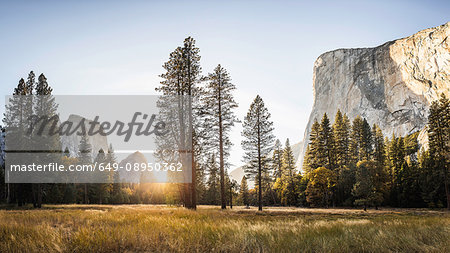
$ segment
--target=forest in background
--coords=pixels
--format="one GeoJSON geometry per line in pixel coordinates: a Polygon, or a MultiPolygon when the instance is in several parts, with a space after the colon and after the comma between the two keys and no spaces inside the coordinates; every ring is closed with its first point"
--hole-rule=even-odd
{"type": "MultiPolygon", "coordinates": [[[[448,99],[443,95],[431,105],[428,121],[429,150],[418,149],[417,132],[407,136],[385,137],[377,125],[370,126],[364,118],[358,117],[351,120],[338,110],[332,124],[326,114],[313,124],[302,168],[296,168],[289,140],[282,146],[273,134],[273,123],[270,118],[270,113],[262,98],[257,94],[242,122],[244,139],[241,144],[245,152],[243,159],[246,175],[240,183],[229,178],[230,165],[227,161],[233,141],[229,136],[231,128],[239,121],[233,112],[237,106],[232,94],[236,87],[231,81],[231,75],[220,64],[206,76],[202,75],[200,51],[195,45],[195,40],[189,37],[169,55],[169,59],[163,66],[165,72],[161,75],[162,81],[156,90],[162,94],[171,96],[186,95],[194,97],[179,110],[184,112],[189,134],[185,135],[193,152],[191,160],[193,184],[131,184],[119,183],[120,179],[116,173],[105,175],[110,183],[96,184],[6,184],[1,180],[0,195],[5,202],[20,205],[31,203],[38,207],[45,203],[128,204],[134,203],[183,205],[194,210],[198,204],[220,205],[225,208],[234,204],[258,206],[260,211],[264,205],[319,207],[342,206],[348,207],[359,206],[366,208],[370,206],[417,207],[450,207],[449,173],[450,155],[450,104],[448,99]],[[255,181],[255,189],[249,189],[247,180],[255,181]]],[[[17,95],[51,95],[53,90],[42,73],[36,82],[34,73],[30,72],[26,82],[22,78],[12,94],[17,95]]],[[[82,152],[76,157],[70,157],[67,151],[61,154],[61,163],[91,163],[95,161],[116,162],[114,152],[111,146],[107,151],[99,150],[97,157],[91,157],[88,152],[82,152]]],[[[6,109],[4,124],[8,126],[15,124],[8,111],[19,107],[6,109]]],[[[92,148],[85,138],[81,138],[80,149],[86,151],[92,148]]],[[[33,103],[24,113],[33,114],[39,109],[33,103]]],[[[5,169],[2,165],[1,176],[5,177],[5,169]]],[[[166,154],[160,151],[161,158],[166,154]]]]}

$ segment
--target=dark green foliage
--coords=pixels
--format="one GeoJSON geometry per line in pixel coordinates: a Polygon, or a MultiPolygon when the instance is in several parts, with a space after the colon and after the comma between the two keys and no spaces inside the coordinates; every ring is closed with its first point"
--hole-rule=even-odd
{"type": "Polygon", "coordinates": [[[385,177],[383,169],[377,162],[373,161],[367,161],[366,160],[358,162],[356,170],[355,179],[355,183],[353,187],[352,192],[356,199],[354,204],[364,206],[365,211],[368,206],[379,206],[383,201],[383,191],[385,188],[385,177]]]}
{"type": "Polygon", "coordinates": [[[351,193],[354,185],[356,182],[355,174],[356,174],[355,170],[355,166],[351,165],[347,166],[344,166],[339,168],[337,172],[337,178],[336,194],[335,198],[338,206],[352,206],[354,203],[354,197],[351,193]]]}
{"type": "Polygon", "coordinates": [[[249,204],[250,199],[249,198],[249,192],[247,180],[245,176],[242,179],[240,186],[240,192],[239,190],[240,196],[240,200],[243,205],[248,206],[249,204]]]}
{"type": "Polygon", "coordinates": [[[383,168],[384,168],[386,160],[386,152],[383,134],[381,130],[378,126],[374,124],[372,128],[373,144],[373,158],[377,164],[378,167],[383,168]]]}
{"type": "Polygon", "coordinates": [[[330,122],[326,113],[325,113],[320,124],[319,138],[318,157],[318,161],[319,165],[327,168],[333,170],[335,165],[334,152],[334,138],[332,130],[330,126],[330,122]]]}
{"type": "Polygon", "coordinates": [[[358,161],[365,160],[370,160],[372,152],[372,134],[371,129],[366,119],[363,119],[359,116],[354,119],[352,126],[351,139],[351,158],[352,162],[356,164],[358,161]]]}
{"type": "MultiPolygon", "coordinates": [[[[95,203],[99,204],[108,203],[111,185],[110,170],[106,169],[102,171],[98,168],[95,172],[94,178],[95,177],[98,183],[92,184],[89,189],[90,197],[91,203],[95,203]]],[[[99,165],[103,164],[104,168],[107,168],[108,158],[103,149],[100,149],[94,161],[99,165]]]]}
{"type": "Polygon", "coordinates": [[[421,196],[427,207],[442,207],[445,202],[445,187],[442,181],[442,176],[440,172],[436,167],[435,161],[431,156],[429,150],[420,152],[419,159],[419,165],[421,173],[420,183],[421,196]]]}
{"type": "Polygon", "coordinates": [[[450,137],[450,101],[443,93],[439,99],[439,100],[433,102],[430,108],[429,123],[428,121],[429,126],[428,130],[429,138],[430,153],[433,160],[433,174],[439,174],[444,184],[447,206],[450,211],[450,137]]]}
{"type": "Polygon", "coordinates": [[[350,124],[349,120],[347,116],[341,114],[340,110],[338,110],[335,117],[335,121],[333,125],[333,132],[334,142],[333,140],[334,145],[333,149],[335,162],[335,167],[339,168],[349,164],[349,138],[350,124]]]}
{"type": "MultiPolygon", "coordinates": [[[[82,135],[78,149],[78,156],[79,160],[78,160],[80,165],[88,165],[92,163],[92,157],[91,153],[92,151],[92,147],[90,144],[86,135],[82,135]]],[[[88,195],[89,190],[89,186],[87,183],[83,183],[81,187],[82,187],[82,199],[84,204],[88,204],[90,203],[89,198],[89,193],[88,195]]],[[[84,174],[80,176],[87,176],[87,174],[84,174]]]]}
{"type": "MultiPolygon", "coordinates": [[[[420,151],[418,142],[419,132],[400,137],[393,135],[391,139],[385,138],[380,128],[375,124],[371,128],[366,119],[359,117],[354,118],[351,128],[347,117],[338,110],[330,133],[328,116],[324,114],[321,123],[316,120],[312,126],[303,165],[303,172],[308,178],[308,187],[304,195],[310,205],[318,205],[333,204],[346,206],[355,205],[369,206],[388,205],[402,207],[443,207],[446,202],[446,184],[448,180],[448,131],[448,107],[448,99],[443,97],[431,107],[429,132],[430,136],[430,151],[420,151]],[[327,196],[328,202],[319,197],[317,188],[313,187],[312,174],[318,179],[317,172],[311,173],[320,167],[331,168],[336,177],[336,185],[327,196]]],[[[275,187],[279,193],[282,189],[286,190],[282,180],[276,180],[275,187]]]]}
{"type": "Polygon", "coordinates": [[[317,120],[315,120],[311,128],[311,130],[309,138],[309,144],[307,145],[307,149],[305,153],[304,161],[303,166],[303,171],[307,174],[311,172],[317,168],[320,167],[320,162],[318,158],[319,157],[320,147],[320,136],[319,138],[320,130],[320,125],[317,120]]]}
{"type": "Polygon", "coordinates": [[[210,204],[216,205],[220,203],[220,184],[219,173],[219,169],[217,165],[216,159],[214,155],[212,155],[207,165],[208,177],[207,183],[206,184],[207,188],[206,192],[205,203],[210,204]]]}
{"type": "Polygon", "coordinates": [[[76,189],[74,185],[75,184],[65,184],[64,187],[64,192],[63,201],[61,201],[65,204],[69,204],[76,203],[76,189]]]}

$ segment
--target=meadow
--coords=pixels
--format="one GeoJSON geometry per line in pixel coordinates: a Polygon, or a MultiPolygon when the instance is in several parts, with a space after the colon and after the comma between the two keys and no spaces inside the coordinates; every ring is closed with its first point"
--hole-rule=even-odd
{"type": "Polygon", "coordinates": [[[197,211],[187,210],[181,207],[142,205],[45,205],[41,210],[28,209],[9,209],[5,206],[0,212],[0,252],[212,252],[406,252],[450,252],[450,215],[447,211],[416,209],[388,209],[363,211],[352,209],[267,208],[261,213],[252,208],[237,207],[221,211],[218,207],[200,206],[197,211]]]}

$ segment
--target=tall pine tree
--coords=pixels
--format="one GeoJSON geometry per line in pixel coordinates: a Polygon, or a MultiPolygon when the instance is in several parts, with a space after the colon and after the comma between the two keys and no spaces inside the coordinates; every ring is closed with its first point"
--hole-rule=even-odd
{"type": "Polygon", "coordinates": [[[306,152],[305,151],[305,156],[303,164],[303,171],[307,174],[311,173],[311,172],[319,167],[320,167],[319,155],[321,143],[320,145],[320,125],[316,119],[312,125],[306,152]]]}
{"type": "Polygon", "coordinates": [[[338,110],[335,117],[335,121],[332,128],[333,129],[334,143],[334,150],[335,156],[336,166],[340,168],[344,166],[349,164],[349,137],[350,125],[349,120],[347,116],[342,114],[340,110],[338,110]]]}
{"type": "Polygon", "coordinates": [[[351,160],[355,166],[358,161],[366,160],[370,160],[372,152],[372,134],[370,126],[366,119],[362,119],[359,115],[353,121],[351,136],[350,146],[351,152],[351,160]]]}
{"type": "Polygon", "coordinates": [[[445,192],[447,200],[447,209],[450,210],[450,175],[449,177],[450,171],[450,100],[442,93],[439,100],[432,103],[428,120],[429,127],[428,130],[429,139],[430,153],[435,163],[436,169],[441,175],[441,177],[444,182],[445,192]]]}
{"type": "Polygon", "coordinates": [[[317,154],[318,156],[320,166],[322,166],[332,170],[334,169],[334,156],[333,152],[334,146],[333,139],[334,141],[333,133],[330,126],[330,122],[326,113],[323,116],[320,126],[319,139],[319,149],[317,154]]]}
{"type": "Polygon", "coordinates": [[[243,205],[248,206],[249,204],[249,192],[247,180],[245,176],[244,175],[241,181],[240,188],[240,198],[242,202],[243,205]]]}
{"type": "Polygon", "coordinates": [[[185,167],[191,167],[191,183],[185,184],[183,195],[184,203],[187,208],[196,209],[197,202],[196,185],[197,185],[196,178],[197,177],[195,155],[194,156],[195,144],[200,144],[200,141],[193,139],[199,137],[199,133],[194,134],[195,127],[198,123],[197,117],[198,113],[198,101],[197,96],[201,95],[198,85],[201,81],[201,73],[199,49],[195,44],[195,40],[189,37],[184,40],[183,46],[177,48],[170,54],[169,61],[164,64],[165,73],[159,76],[164,79],[156,90],[161,92],[164,96],[163,100],[159,103],[161,110],[160,114],[168,122],[175,120],[175,124],[170,124],[175,128],[173,132],[176,133],[174,138],[164,137],[164,140],[157,140],[158,146],[157,157],[163,160],[168,158],[181,160],[185,167]],[[171,105],[176,104],[177,108],[173,108],[167,104],[171,105]],[[188,158],[187,150],[192,155],[188,158]],[[172,154],[168,154],[169,150],[172,150],[172,154]],[[190,163],[189,166],[185,163],[190,163]]]}
{"type": "MultiPolygon", "coordinates": [[[[44,74],[41,74],[38,79],[35,89],[35,94],[33,103],[34,105],[34,115],[40,118],[44,117],[47,120],[53,119],[51,122],[55,124],[59,121],[57,110],[58,106],[52,94],[53,89],[50,87],[44,74]]],[[[60,136],[57,134],[52,135],[49,131],[51,126],[41,127],[41,123],[46,124],[41,121],[35,125],[33,131],[38,133],[41,129],[46,128],[42,135],[35,134],[33,137],[33,145],[37,147],[38,146],[43,150],[48,150],[52,152],[61,150],[61,143],[60,136]]],[[[32,188],[33,192],[33,203],[35,207],[41,207],[43,190],[42,188],[42,184],[33,184],[32,188]]],[[[47,154],[40,154],[38,159],[42,160],[45,159],[52,161],[54,157],[51,153],[47,154]]],[[[32,83],[34,80],[28,82],[32,83]]],[[[33,80],[34,78],[34,72],[33,74],[33,80]]]]}
{"type": "MultiPolygon", "coordinates": [[[[83,166],[83,165],[87,165],[92,164],[92,147],[90,143],[89,142],[87,135],[82,135],[78,149],[79,164],[83,166]]],[[[85,204],[89,204],[89,195],[88,197],[89,185],[85,182],[83,185],[83,203],[85,204]]],[[[83,175],[86,177],[87,175],[88,174],[83,175]]],[[[83,179],[87,180],[87,177],[83,179]]]]}
{"type": "Polygon", "coordinates": [[[277,139],[274,146],[271,163],[272,167],[271,169],[272,169],[274,177],[275,180],[281,177],[283,173],[282,166],[283,166],[282,162],[283,160],[282,155],[283,157],[283,151],[280,140],[278,139],[277,139]]]}
{"type": "Polygon", "coordinates": [[[237,106],[232,93],[236,88],[231,82],[231,78],[228,72],[219,64],[214,70],[214,72],[208,75],[208,83],[205,88],[205,95],[203,96],[204,110],[207,116],[205,118],[205,125],[207,129],[205,132],[206,145],[208,145],[219,153],[220,181],[221,205],[222,210],[226,208],[225,170],[227,166],[226,160],[229,156],[229,151],[232,144],[229,138],[229,135],[231,128],[237,120],[235,116],[234,111],[237,106]]]}
{"type": "Polygon", "coordinates": [[[219,188],[220,186],[218,174],[219,174],[219,167],[218,169],[216,158],[214,154],[213,153],[208,161],[207,165],[208,175],[207,186],[206,199],[206,203],[209,204],[217,205],[219,203],[220,193],[219,188]]]}
{"type": "MultiPolygon", "coordinates": [[[[29,118],[33,115],[33,103],[32,96],[35,83],[35,76],[33,70],[29,74],[27,83],[23,78],[19,80],[19,84],[14,90],[13,95],[6,104],[4,122],[7,133],[5,137],[6,150],[27,150],[30,144],[31,146],[30,139],[26,137],[30,126],[29,118]]],[[[31,184],[13,184],[7,183],[7,202],[10,203],[17,200],[18,205],[22,206],[26,201],[31,192],[31,184]]],[[[6,177],[8,178],[8,172],[6,172],[6,177]]]]}
{"type": "Polygon", "coordinates": [[[258,193],[258,210],[262,212],[262,178],[263,170],[267,170],[266,158],[272,150],[274,138],[273,131],[273,123],[270,119],[271,116],[264,104],[264,103],[259,94],[254,100],[250,106],[250,108],[244,120],[242,134],[244,138],[242,142],[242,146],[245,152],[244,157],[244,161],[246,164],[245,171],[248,176],[257,181],[258,193]]]}

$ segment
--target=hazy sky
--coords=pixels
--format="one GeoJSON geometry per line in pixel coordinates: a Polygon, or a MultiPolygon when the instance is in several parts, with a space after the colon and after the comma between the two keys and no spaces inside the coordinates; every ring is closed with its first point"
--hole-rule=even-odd
{"type": "MultiPolygon", "coordinates": [[[[437,26],[450,21],[450,1],[444,1],[328,1],[127,1],[33,1],[1,1],[0,6],[0,79],[1,111],[3,115],[4,96],[11,93],[21,77],[25,78],[30,70],[34,70],[36,74],[45,73],[56,94],[156,94],[154,88],[159,85],[158,75],[163,73],[162,64],[168,59],[169,53],[182,43],[185,37],[194,36],[201,51],[203,72],[207,74],[219,63],[229,71],[238,89],[235,94],[239,105],[238,116],[242,119],[254,97],[258,94],[264,99],[274,122],[276,136],[284,142],[287,137],[294,143],[301,141],[312,105],[312,70],[315,59],[322,53],[339,48],[370,47],[379,45],[387,41],[408,36],[422,29],[437,26]]],[[[240,134],[241,128],[239,124],[233,133],[234,146],[232,152],[231,162],[241,166],[240,134]]],[[[108,106],[104,104],[95,104],[93,108],[108,106]]]]}

